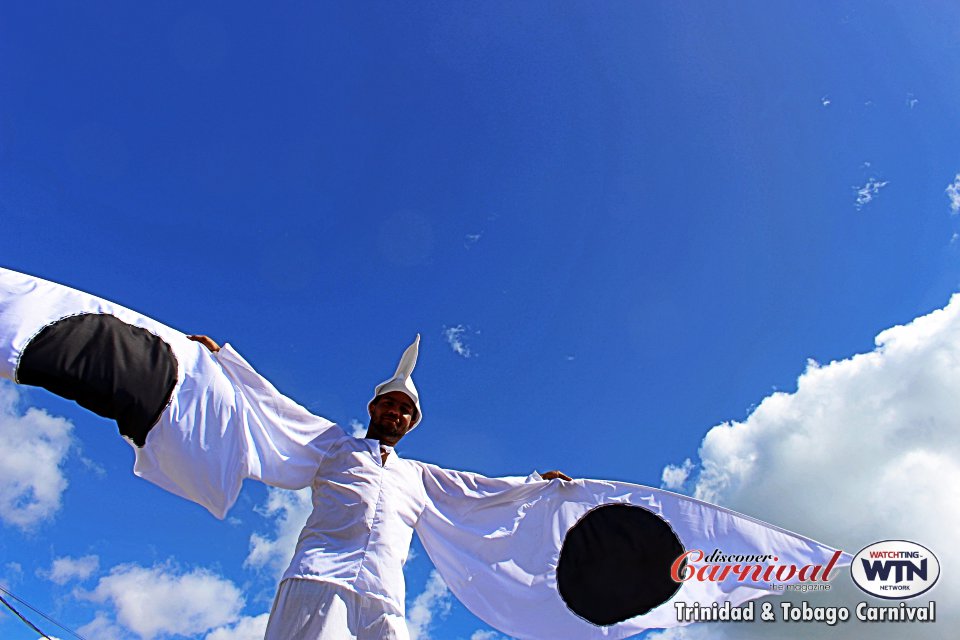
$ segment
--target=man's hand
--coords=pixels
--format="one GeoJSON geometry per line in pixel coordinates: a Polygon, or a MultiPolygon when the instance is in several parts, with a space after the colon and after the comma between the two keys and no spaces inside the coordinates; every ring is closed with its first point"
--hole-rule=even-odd
{"type": "Polygon", "coordinates": [[[545,480],[550,480],[558,478],[567,481],[569,481],[573,479],[562,472],[558,470],[553,470],[545,473],[541,474],[541,478],[545,480]]]}
{"type": "Polygon", "coordinates": [[[206,335],[187,335],[187,338],[201,344],[209,350],[214,353],[218,352],[220,349],[220,345],[206,335]]]}

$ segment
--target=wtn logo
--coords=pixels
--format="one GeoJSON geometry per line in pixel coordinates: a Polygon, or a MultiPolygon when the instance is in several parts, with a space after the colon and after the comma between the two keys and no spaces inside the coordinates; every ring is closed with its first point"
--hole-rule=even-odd
{"type": "Polygon", "coordinates": [[[851,568],[851,576],[857,586],[866,592],[882,598],[893,599],[903,599],[917,596],[929,590],[939,577],[939,563],[935,555],[928,549],[916,543],[900,540],[889,540],[872,544],[860,551],[854,558],[851,568]]]}
{"type": "Polygon", "coordinates": [[[895,582],[899,583],[908,580],[918,579],[927,580],[928,575],[926,559],[921,560],[919,564],[908,560],[884,561],[880,560],[870,561],[862,559],[862,564],[867,580],[872,581],[879,580],[888,581],[892,569],[895,573],[895,582]]]}

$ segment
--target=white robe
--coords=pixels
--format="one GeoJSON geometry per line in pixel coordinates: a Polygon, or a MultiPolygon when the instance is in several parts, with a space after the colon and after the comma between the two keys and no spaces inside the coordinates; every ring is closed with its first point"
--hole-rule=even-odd
{"type": "Polygon", "coordinates": [[[313,414],[280,393],[227,344],[216,356],[181,333],[123,307],[58,284],[0,269],[0,376],[14,379],[24,347],[45,327],[65,317],[84,313],[107,314],[156,335],[170,346],[177,362],[177,381],[167,405],[136,455],[134,473],[223,517],[236,500],[244,478],[292,489],[313,485],[315,505],[286,576],[327,581],[381,601],[402,615],[404,599],[402,569],[414,528],[445,583],[470,610],[493,627],[517,638],[623,638],[650,628],[682,625],[672,603],[742,602],[771,593],[768,581],[686,581],[676,587],[676,592],[648,612],[611,624],[598,624],[573,611],[558,589],[558,565],[568,534],[601,506],[628,505],[644,509],[686,549],[719,550],[744,554],[776,553],[779,563],[848,565],[849,555],[834,557],[834,549],[756,520],[683,496],[633,484],[592,480],[544,481],[535,477],[494,479],[391,456],[383,466],[375,442],[350,438],[335,424],[313,414]]]}

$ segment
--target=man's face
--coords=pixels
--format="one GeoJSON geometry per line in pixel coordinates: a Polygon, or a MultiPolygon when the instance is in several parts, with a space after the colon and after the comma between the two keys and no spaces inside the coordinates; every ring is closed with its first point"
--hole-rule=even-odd
{"type": "Polygon", "coordinates": [[[405,394],[399,391],[391,391],[378,397],[370,403],[370,409],[371,417],[366,437],[378,439],[385,444],[392,446],[409,431],[416,410],[413,401],[405,394]]]}

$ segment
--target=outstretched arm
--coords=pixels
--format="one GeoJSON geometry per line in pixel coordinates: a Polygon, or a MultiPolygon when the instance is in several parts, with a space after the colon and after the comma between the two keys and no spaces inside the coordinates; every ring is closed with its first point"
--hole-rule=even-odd
{"type": "Polygon", "coordinates": [[[552,470],[540,475],[543,480],[550,480],[558,478],[565,481],[570,481],[573,479],[562,472],[558,470],[552,470]]]}

